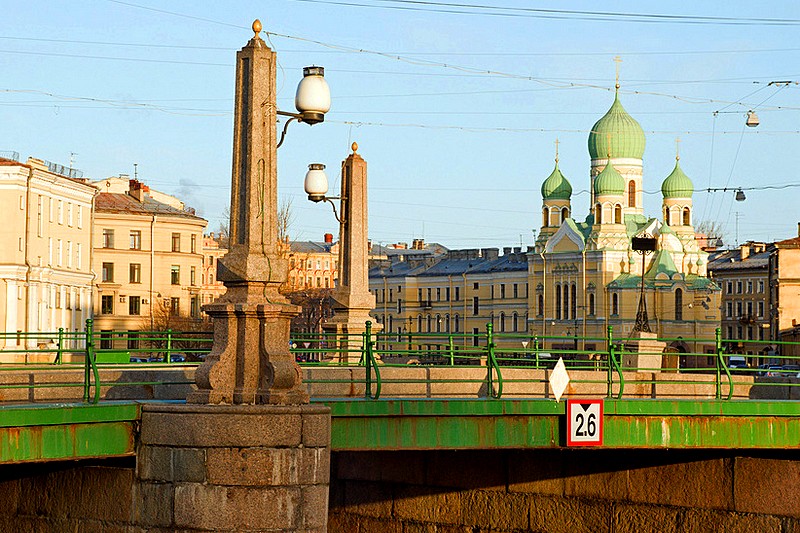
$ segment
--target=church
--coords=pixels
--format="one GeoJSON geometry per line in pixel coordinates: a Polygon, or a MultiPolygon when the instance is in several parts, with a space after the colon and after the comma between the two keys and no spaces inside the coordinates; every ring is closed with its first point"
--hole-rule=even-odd
{"type": "Polygon", "coordinates": [[[608,327],[612,327],[614,338],[624,340],[633,335],[643,278],[645,299],[649,328],[667,344],[667,351],[682,353],[680,366],[712,366],[715,330],[720,324],[720,289],[707,275],[708,254],[698,246],[693,225],[693,181],[682,171],[678,155],[672,172],[665,171],[661,179],[662,207],[658,217],[645,215],[643,202],[645,134],[639,123],[623,109],[617,84],[613,103],[607,113],[594,124],[588,138],[588,149],[591,162],[589,175],[590,213],[581,221],[571,208],[572,186],[559,168],[557,148],[554,169],[542,184],[542,220],[534,249],[528,252],[529,300],[529,330],[533,335],[562,338],[545,340],[544,347],[552,349],[604,350],[608,327]],[[647,253],[633,249],[633,237],[655,238],[656,250],[647,253]],[[565,345],[563,337],[576,339],[565,345]]]}

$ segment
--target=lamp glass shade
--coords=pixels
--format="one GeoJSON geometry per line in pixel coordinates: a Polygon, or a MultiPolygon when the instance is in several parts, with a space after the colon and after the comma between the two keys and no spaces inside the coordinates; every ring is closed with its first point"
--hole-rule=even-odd
{"type": "Polygon", "coordinates": [[[327,177],[324,171],[325,165],[316,163],[309,165],[309,169],[305,177],[304,184],[304,188],[310,199],[314,201],[318,201],[322,199],[328,191],[328,182],[327,177]]]}
{"type": "Polygon", "coordinates": [[[330,89],[324,77],[324,67],[311,66],[303,68],[304,76],[297,88],[295,99],[295,106],[299,113],[303,114],[307,113],[324,115],[330,108],[331,103],[330,96],[330,89]]]}

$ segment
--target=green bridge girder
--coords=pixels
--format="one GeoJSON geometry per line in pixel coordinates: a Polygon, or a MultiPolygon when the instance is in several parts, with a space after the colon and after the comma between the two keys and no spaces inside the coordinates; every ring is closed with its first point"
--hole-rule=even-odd
{"type": "MultiPolygon", "coordinates": [[[[565,402],[557,403],[551,400],[422,399],[352,400],[315,401],[329,406],[332,412],[332,451],[357,450],[511,449],[559,448],[566,446],[566,421],[565,402]]],[[[679,449],[727,448],[732,449],[800,449],[800,402],[784,401],[654,400],[604,400],[604,448],[679,449]]],[[[130,456],[135,455],[135,441],[143,401],[115,401],[96,404],[71,403],[0,406],[0,464],[130,456]]]]}

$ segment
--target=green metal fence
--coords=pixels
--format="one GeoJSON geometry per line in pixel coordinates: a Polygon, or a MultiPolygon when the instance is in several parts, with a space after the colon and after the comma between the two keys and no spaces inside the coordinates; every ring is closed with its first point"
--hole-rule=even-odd
{"type": "MultiPolygon", "coordinates": [[[[351,384],[369,399],[379,399],[387,387],[402,385],[442,385],[480,387],[485,398],[501,398],[529,385],[545,391],[550,374],[558,359],[563,360],[573,382],[602,389],[607,398],[620,398],[647,385],[655,390],[669,373],[671,385],[713,387],[714,398],[731,400],[737,387],[757,385],[765,390],[799,386],[800,357],[788,354],[800,354],[800,343],[771,342],[776,353],[732,354],[732,347],[752,353],[765,342],[723,339],[718,329],[714,339],[659,338],[657,348],[640,347],[637,351],[630,334],[622,336],[609,327],[604,338],[531,335],[517,332],[495,332],[490,324],[479,334],[456,332],[404,333],[375,331],[369,321],[363,334],[293,333],[289,347],[299,364],[307,370],[306,382],[312,385],[351,384]],[[397,372],[400,368],[459,369],[466,371],[420,377],[418,372],[397,372]],[[316,368],[351,368],[354,372],[323,375],[312,372],[316,368]],[[664,350],[662,346],[703,347],[702,351],[664,350]],[[516,370],[540,371],[527,374],[516,370]]],[[[81,387],[85,402],[99,402],[103,386],[100,369],[134,367],[199,363],[211,349],[213,337],[210,332],[153,331],[149,332],[95,331],[92,320],[87,320],[84,330],[35,333],[0,333],[0,371],[35,371],[73,370],[76,379],[43,384],[3,381],[0,385],[0,400],[6,399],[8,390],[41,387],[81,387]]],[[[164,385],[164,381],[127,381],[127,385],[164,385]]]]}

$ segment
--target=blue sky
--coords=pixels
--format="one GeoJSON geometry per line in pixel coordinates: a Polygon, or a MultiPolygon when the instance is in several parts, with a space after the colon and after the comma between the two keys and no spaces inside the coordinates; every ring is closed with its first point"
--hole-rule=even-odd
{"type": "Polygon", "coordinates": [[[573,213],[582,220],[588,212],[589,160],[586,144],[589,128],[612,104],[616,55],[621,56],[621,100],[648,135],[644,161],[645,209],[653,217],[660,213],[660,183],[674,168],[676,137],[680,137],[681,166],[698,189],[788,187],[746,190],[747,201],[735,203],[733,193],[694,193],[695,220],[715,220],[722,226],[726,244],[748,240],[775,240],[797,236],[800,156],[800,85],[767,85],[772,81],[800,81],[800,24],[741,24],[751,18],[798,20],[795,2],[725,2],[725,11],[700,2],[530,2],[495,0],[479,3],[488,6],[732,18],[728,23],[680,19],[634,22],[623,16],[585,16],[463,8],[374,0],[248,2],[105,0],[65,2],[32,0],[6,3],[0,39],[0,149],[67,164],[73,152],[76,167],[95,180],[133,171],[154,188],[182,197],[216,228],[229,197],[235,52],[250,39],[252,19],[260,18],[280,61],[278,107],[293,111],[293,95],[304,65],[324,65],[332,94],[332,108],[323,125],[292,125],[279,154],[279,195],[292,200],[295,219],[289,233],[297,240],[320,240],[325,232],[338,233],[330,207],[307,202],[301,186],[308,162],[325,162],[334,193],[338,168],[355,140],[369,165],[370,237],[376,242],[437,241],[451,248],[528,245],[540,223],[540,185],[552,170],[556,137],[560,142],[560,167],[573,186],[573,213]],[[756,128],[744,128],[745,113],[754,107],[762,123],[756,128]]]}

